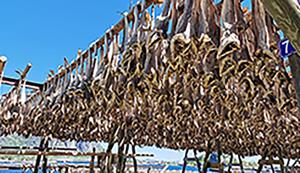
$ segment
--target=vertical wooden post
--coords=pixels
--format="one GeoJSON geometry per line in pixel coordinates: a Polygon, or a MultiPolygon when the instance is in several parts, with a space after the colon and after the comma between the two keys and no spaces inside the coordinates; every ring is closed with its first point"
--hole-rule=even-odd
{"type": "Polygon", "coordinates": [[[195,160],[197,164],[198,172],[201,173],[201,165],[199,160],[197,156],[197,151],[198,150],[194,149],[194,154],[195,160]]]}
{"type": "Polygon", "coordinates": [[[130,144],[128,142],[126,145],[125,151],[125,155],[122,165],[122,173],[125,172],[126,165],[127,155],[129,151],[130,144]]]}
{"type": "Polygon", "coordinates": [[[204,160],[203,171],[205,173],[207,173],[208,164],[209,160],[210,153],[210,149],[209,148],[206,152],[204,160]]]}
{"type": "Polygon", "coordinates": [[[116,142],[115,137],[117,136],[119,129],[119,127],[118,126],[114,126],[113,131],[111,134],[108,145],[106,152],[106,155],[105,160],[107,161],[106,165],[106,169],[108,173],[112,172],[112,165],[113,159],[112,154],[111,152],[116,142]]]}
{"type": "MultiPolygon", "coordinates": [[[[262,171],[263,165],[261,164],[260,163],[257,171],[257,173],[260,173],[262,171]]],[[[265,154],[264,156],[262,156],[261,160],[265,160],[266,156],[265,154]]]]}
{"type": "MultiPolygon", "coordinates": [[[[48,161],[47,156],[44,155],[43,158],[42,173],[47,173],[47,163],[48,161]]],[[[48,151],[48,147],[49,143],[48,139],[45,139],[45,142],[43,148],[44,150],[48,151]]]]}
{"type": "Polygon", "coordinates": [[[101,157],[98,155],[97,158],[97,167],[100,168],[101,157]]]}
{"type": "MultiPolygon", "coordinates": [[[[39,155],[38,155],[36,159],[36,161],[34,171],[33,173],[38,173],[39,167],[41,161],[41,157],[43,156],[39,155]]],[[[45,149],[43,149],[45,141],[45,138],[43,138],[40,143],[39,150],[39,151],[43,151],[45,149]]]]}
{"type": "Polygon", "coordinates": [[[124,160],[124,145],[123,143],[119,143],[118,146],[118,158],[117,169],[117,173],[121,173],[122,172],[122,168],[124,160]]]}
{"type": "Polygon", "coordinates": [[[289,168],[290,160],[290,157],[287,161],[285,168],[285,171],[288,172],[289,172],[289,168]]]}
{"type": "Polygon", "coordinates": [[[231,152],[230,157],[230,159],[228,169],[228,173],[231,173],[231,169],[233,160],[233,154],[231,152]]]}
{"type": "Polygon", "coordinates": [[[285,173],[286,171],[286,169],[284,167],[284,160],[282,154],[281,149],[279,149],[278,148],[279,154],[280,165],[281,173],[285,173]]]}
{"type": "Polygon", "coordinates": [[[110,152],[106,154],[108,154],[107,159],[107,172],[109,173],[113,171],[112,165],[113,167],[112,163],[113,165],[112,161],[113,163],[113,157],[111,151],[108,151],[110,152]]]}
{"type": "Polygon", "coordinates": [[[65,167],[65,173],[68,173],[69,171],[69,167],[65,167]]]}
{"type": "Polygon", "coordinates": [[[188,153],[189,149],[187,149],[185,153],[184,157],[183,161],[184,160],[183,168],[182,169],[182,173],[185,173],[186,168],[187,164],[188,153]]]}
{"type": "Polygon", "coordinates": [[[244,170],[242,158],[239,154],[238,156],[239,162],[241,170],[242,173],[244,173],[244,170]]]}
{"type": "Polygon", "coordinates": [[[294,168],[299,161],[299,159],[296,159],[291,168],[294,169],[294,168]]]}
{"type": "MultiPolygon", "coordinates": [[[[94,173],[95,171],[94,172],[94,167],[95,155],[93,155],[91,156],[90,165],[90,173],[94,173]]],[[[94,147],[93,149],[93,153],[96,153],[96,149],[94,147]]]]}
{"type": "Polygon", "coordinates": [[[218,144],[218,159],[219,173],[223,173],[223,166],[221,160],[222,153],[221,150],[220,144],[218,144]]]}
{"type": "Polygon", "coordinates": [[[58,171],[60,173],[62,173],[63,167],[61,166],[59,166],[58,171]]]}
{"type": "Polygon", "coordinates": [[[0,86],[1,86],[3,74],[4,69],[7,59],[6,57],[2,56],[0,56],[0,86]]]}
{"type": "MultiPolygon", "coordinates": [[[[273,164],[269,165],[271,166],[272,173],[275,173],[275,168],[274,170],[273,164]]],[[[274,160],[273,159],[269,157],[270,160],[274,160]]]]}
{"type": "Polygon", "coordinates": [[[124,153],[124,148],[125,142],[126,138],[125,140],[125,135],[124,135],[125,133],[123,129],[120,129],[118,136],[118,152],[117,159],[118,157],[117,166],[117,173],[121,173],[122,171],[123,163],[125,158],[124,153]]]}
{"type": "Polygon", "coordinates": [[[136,152],[135,150],[135,146],[136,145],[132,144],[132,150],[133,158],[132,156],[134,167],[134,173],[138,173],[137,166],[137,161],[135,156],[136,152]]]}
{"type": "Polygon", "coordinates": [[[284,167],[284,161],[281,157],[280,159],[281,163],[280,165],[281,173],[285,173],[286,171],[286,169],[284,167]]]}

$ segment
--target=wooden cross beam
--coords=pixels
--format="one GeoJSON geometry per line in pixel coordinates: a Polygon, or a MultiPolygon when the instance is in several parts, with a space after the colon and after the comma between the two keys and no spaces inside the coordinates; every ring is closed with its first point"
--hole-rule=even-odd
{"type": "MultiPolygon", "coordinates": [[[[38,150],[41,148],[39,147],[22,146],[0,146],[0,150],[24,150],[26,149],[31,150],[29,149],[34,150],[38,150]]],[[[55,147],[49,147],[50,150],[55,150],[70,151],[77,151],[77,149],[75,148],[71,148],[55,147]]]]}
{"type": "MultiPolygon", "coordinates": [[[[20,150],[22,151],[0,151],[0,155],[16,155],[33,156],[70,156],[75,156],[73,157],[82,156],[103,156],[107,154],[108,153],[102,152],[98,153],[90,152],[85,153],[79,152],[71,152],[53,151],[48,151],[50,152],[44,151],[24,151],[20,150]]],[[[126,156],[129,157],[154,157],[154,155],[152,154],[130,154],[126,156]]],[[[114,154],[112,155],[116,155],[118,154],[114,154]]]]}
{"type": "MultiPolygon", "coordinates": [[[[19,84],[20,80],[21,79],[17,79],[9,77],[3,76],[2,83],[3,84],[13,86],[17,86],[19,84]]],[[[30,89],[37,90],[41,90],[41,89],[43,85],[43,84],[38,83],[30,81],[26,81],[26,83],[25,87],[30,89]]]]}

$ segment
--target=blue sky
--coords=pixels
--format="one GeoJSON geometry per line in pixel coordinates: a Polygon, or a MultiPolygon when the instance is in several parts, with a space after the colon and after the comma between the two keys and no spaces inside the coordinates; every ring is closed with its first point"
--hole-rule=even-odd
{"type": "MultiPolygon", "coordinates": [[[[66,57],[70,60],[73,60],[78,49],[85,49],[95,40],[104,34],[106,30],[116,23],[121,17],[120,12],[128,10],[129,4],[129,0],[116,0],[112,1],[96,0],[41,0],[7,0],[5,1],[0,1],[0,55],[6,56],[8,60],[5,71],[5,76],[17,77],[15,70],[19,68],[24,69],[27,63],[32,63],[32,68],[28,75],[28,79],[34,81],[41,82],[45,81],[47,75],[50,69],[56,70],[59,65],[63,64],[63,58],[66,57]]],[[[155,153],[156,158],[168,160],[181,160],[183,156],[183,152],[164,150],[158,150],[151,148],[146,148],[141,151],[155,153]]],[[[244,4],[249,5],[249,0],[244,4]]]]}

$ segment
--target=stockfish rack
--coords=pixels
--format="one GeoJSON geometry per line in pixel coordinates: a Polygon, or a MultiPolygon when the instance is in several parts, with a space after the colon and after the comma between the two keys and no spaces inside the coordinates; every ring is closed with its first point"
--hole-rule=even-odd
{"type": "MultiPolygon", "coordinates": [[[[218,90],[218,85],[214,87],[211,91],[210,84],[214,85],[216,83],[222,86],[222,90],[227,90],[229,92],[225,93],[228,97],[226,99],[230,99],[231,96],[236,96],[238,93],[234,92],[237,86],[235,84],[234,87],[228,87],[226,82],[228,82],[228,78],[231,78],[232,76],[228,75],[228,74],[242,73],[246,71],[248,74],[246,74],[246,79],[240,81],[239,86],[241,82],[244,85],[238,89],[243,90],[246,87],[249,93],[249,88],[251,88],[251,92],[254,92],[249,94],[258,95],[253,93],[263,91],[254,87],[262,87],[264,90],[268,91],[269,89],[274,89],[272,87],[267,87],[271,85],[267,81],[266,84],[263,82],[264,73],[269,72],[270,69],[270,75],[272,71],[277,71],[276,68],[272,68],[280,64],[277,58],[279,57],[273,56],[274,54],[278,54],[276,51],[274,53],[270,51],[272,46],[269,46],[269,42],[263,42],[269,39],[259,37],[261,33],[267,35],[267,31],[262,31],[258,30],[257,33],[253,32],[250,27],[254,25],[254,23],[259,26],[253,26],[260,29],[266,28],[272,30],[269,32],[274,32],[273,35],[278,28],[274,27],[270,16],[268,16],[264,12],[263,6],[259,3],[259,0],[252,0],[257,3],[256,8],[254,8],[255,12],[262,13],[262,14],[258,14],[258,17],[254,15],[252,17],[246,18],[250,20],[245,20],[244,22],[243,19],[245,14],[239,9],[240,7],[236,5],[240,5],[235,3],[240,3],[240,1],[229,1],[225,0],[219,4],[214,4],[207,8],[204,8],[202,10],[211,10],[219,14],[225,15],[224,20],[225,23],[228,24],[228,26],[224,24],[224,26],[221,26],[219,28],[224,29],[221,31],[225,38],[221,38],[217,41],[224,42],[224,45],[220,45],[218,42],[214,43],[213,39],[219,39],[219,38],[212,38],[210,39],[208,34],[212,34],[206,31],[204,32],[205,34],[202,33],[201,37],[197,34],[200,34],[196,32],[195,36],[199,36],[200,38],[199,40],[194,38],[189,38],[189,34],[192,34],[188,32],[183,34],[186,32],[188,28],[188,24],[186,24],[187,21],[181,20],[182,23],[179,23],[183,25],[187,25],[183,28],[175,26],[177,21],[178,16],[182,17],[181,19],[185,19],[183,17],[187,17],[192,14],[189,14],[189,12],[193,14],[200,15],[196,12],[194,14],[191,9],[200,10],[192,7],[192,2],[199,2],[199,1],[185,0],[185,1],[178,1],[179,4],[176,4],[178,2],[175,0],[172,1],[172,10],[170,10],[171,0],[166,0],[164,2],[166,5],[162,13],[162,16],[159,17],[157,21],[161,24],[159,26],[165,25],[166,23],[163,23],[172,19],[172,28],[169,36],[173,36],[177,34],[175,37],[171,38],[171,40],[165,39],[166,35],[169,35],[166,33],[169,29],[167,26],[164,29],[159,28],[155,30],[153,35],[152,34],[149,40],[147,40],[147,45],[149,41],[151,44],[148,45],[154,45],[157,44],[157,47],[154,48],[155,51],[150,52],[155,55],[156,51],[159,51],[159,48],[165,48],[164,52],[158,52],[162,54],[167,54],[171,48],[171,55],[177,51],[178,54],[182,55],[182,54],[190,53],[186,55],[192,56],[200,52],[214,52],[216,55],[210,54],[200,61],[202,64],[199,63],[198,65],[204,65],[206,68],[200,69],[204,71],[202,75],[205,77],[199,80],[195,78],[196,81],[203,81],[207,82],[205,87],[209,88],[208,90],[210,95],[208,99],[210,100],[206,102],[207,105],[202,105],[202,109],[204,107],[208,109],[209,101],[213,103],[223,104],[222,100],[216,99],[216,102],[211,101],[212,99],[218,98],[223,92],[215,93],[215,90],[218,90]],[[253,35],[250,34],[245,36],[244,40],[242,38],[241,41],[244,41],[253,38],[254,34],[256,34],[257,39],[263,39],[258,41],[254,39],[249,41],[249,45],[246,46],[241,44],[244,47],[242,49],[246,49],[245,52],[241,52],[249,55],[249,59],[248,58],[246,64],[249,63],[250,65],[245,67],[241,65],[242,71],[235,70],[235,72],[231,72],[232,69],[229,68],[229,71],[221,71],[223,69],[224,70],[225,66],[228,65],[225,60],[229,59],[229,64],[235,64],[231,68],[240,67],[239,64],[242,60],[240,62],[235,62],[236,60],[231,57],[244,58],[241,54],[238,55],[239,52],[237,50],[241,49],[239,39],[240,37],[244,36],[243,34],[248,34],[246,31],[248,28],[250,28],[249,32],[251,31],[253,35]],[[206,70],[210,68],[211,64],[216,62],[209,62],[209,60],[216,56],[219,64],[216,65],[212,71],[206,72],[206,70]],[[253,66],[257,66],[262,64],[272,62],[263,67],[269,69],[264,71],[264,69],[259,67],[260,69],[257,71],[255,68],[252,68],[253,66]],[[259,21],[259,17],[263,17],[271,21],[271,24],[267,26],[270,26],[270,28],[265,27],[268,25],[266,24],[266,21],[259,21]],[[253,79],[253,82],[251,78],[247,78],[249,75],[254,74],[255,71],[255,78],[258,76],[261,78],[253,79]],[[210,47],[211,45],[218,45],[209,51],[204,48],[210,47]],[[254,43],[258,42],[264,45],[256,45],[254,43]],[[240,17],[241,21],[233,21],[240,17]],[[266,62],[259,58],[267,58],[266,62]],[[222,14],[220,9],[225,9],[222,14]],[[264,47],[269,47],[270,49],[264,49],[264,47]],[[235,10],[239,12],[231,12],[235,10]],[[235,29],[239,31],[231,31],[235,29]],[[240,35],[237,35],[237,32],[239,32],[240,35]],[[234,16],[237,14],[241,16],[234,16]],[[253,60],[250,58],[257,58],[253,60]],[[228,8],[234,8],[234,10],[228,8]],[[256,24],[255,20],[258,20],[256,24]],[[169,45],[170,49],[167,49],[169,45]],[[171,15],[169,15],[170,12],[171,11],[171,15]],[[213,57],[209,55],[214,55],[213,57]],[[188,39],[184,37],[188,37],[188,39]],[[227,57],[227,59],[223,57],[227,57]],[[160,44],[162,42],[163,44],[160,44]],[[222,78],[222,80],[219,79],[222,78]]],[[[45,92],[58,81],[64,81],[67,80],[68,76],[70,76],[79,65],[82,68],[80,73],[91,72],[85,69],[86,71],[84,71],[85,66],[92,67],[88,65],[93,65],[95,63],[93,59],[93,54],[97,53],[98,49],[102,50],[103,53],[105,48],[107,50],[108,49],[108,40],[113,40],[115,36],[119,35],[120,31],[126,29],[125,25],[128,25],[128,22],[132,22],[137,19],[134,24],[138,23],[138,16],[143,10],[149,8],[149,6],[156,3],[162,3],[163,1],[151,1],[147,0],[142,4],[140,3],[136,5],[118,24],[114,26],[106,33],[105,36],[93,42],[87,50],[83,52],[78,52],[78,55],[75,60],[70,63],[65,63],[64,68],[60,70],[57,74],[51,77],[46,82],[40,85],[38,87],[40,89],[26,101],[28,102],[36,100],[37,97],[39,97],[41,93],[45,92]]],[[[114,156],[111,154],[111,149],[113,148],[114,144],[118,143],[119,146],[118,156],[122,155],[124,151],[124,145],[128,148],[129,144],[132,145],[133,154],[135,151],[134,147],[138,144],[134,143],[131,139],[126,139],[124,134],[127,133],[125,128],[129,122],[133,119],[132,117],[126,115],[125,118],[128,118],[128,121],[124,121],[122,125],[119,125],[120,127],[113,127],[112,133],[109,133],[109,139],[104,139],[109,142],[109,147],[107,149],[106,153],[112,157],[114,156]]],[[[232,129],[228,131],[235,132],[235,133],[245,134],[244,131],[247,130],[247,134],[251,134],[249,138],[255,140],[255,137],[260,137],[265,135],[261,135],[261,134],[254,136],[249,129],[247,129],[244,120],[243,122],[238,121],[240,123],[239,128],[234,126],[235,124],[230,124],[235,127],[230,127],[232,129]],[[236,132],[236,128],[243,132],[236,132]]],[[[142,58],[137,55],[142,55],[143,49],[138,50],[140,45],[135,44],[129,45],[129,52],[126,49],[122,50],[126,52],[133,53],[131,55],[133,58],[142,58]]],[[[165,139],[160,140],[158,143],[160,144],[156,144],[163,147],[176,148],[175,149],[182,148],[186,149],[185,147],[188,146],[187,148],[194,148],[189,146],[185,140],[183,146],[175,146],[165,142],[165,139]]],[[[270,93],[266,92],[266,96],[263,96],[261,98],[258,98],[263,100],[257,102],[264,104],[264,103],[269,101],[270,105],[265,106],[264,108],[268,106],[268,108],[270,107],[271,103],[275,102],[274,99],[279,99],[278,97],[272,95],[270,96],[270,93]]],[[[278,72],[278,75],[272,76],[270,80],[273,81],[273,78],[279,77],[277,82],[286,84],[287,89],[291,82],[285,78],[284,73],[281,71],[278,72]]],[[[210,147],[205,146],[205,147],[202,146],[200,147],[202,150],[203,148],[208,148],[208,151],[206,151],[206,158],[208,158],[211,151],[210,150],[218,150],[218,157],[222,154],[220,141],[217,140],[218,144],[214,146],[214,148],[212,149],[210,147]]],[[[187,99],[182,101],[179,106],[181,109],[178,109],[175,110],[182,113],[183,108],[180,107],[181,105],[184,109],[187,109],[190,107],[194,107],[196,105],[194,102],[192,105],[188,105],[192,103],[189,102],[190,100],[187,99]]],[[[159,82],[157,82],[157,75],[159,72],[153,72],[150,70],[147,71],[151,71],[150,75],[149,74],[145,75],[146,77],[147,75],[151,76],[151,73],[154,74],[154,79],[152,79],[154,90],[160,90],[156,89],[160,87],[159,82]]],[[[254,148],[256,151],[247,150],[247,148],[243,148],[244,151],[237,151],[243,153],[244,152],[246,153],[245,155],[261,154],[261,151],[258,152],[256,143],[254,148]]],[[[196,70],[186,69],[194,64],[188,64],[188,65],[181,67],[181,64],[171,65],[170,68],[175,68],[179,66],[186,71],[192,71],[190,75],[192,76],[194,75],[192,72],[198,71],[196,70]]],[[[44,150],[40,152],[45,154],[47,151],[47,142],[40,143],[42,147],[39,150],[44,150]]],[[[233,117],[237,117],[245,113],[246,115],[243,118],[250,116],[245,113],[245,110],[242,110],[241,112],[230,112],[235,115],[233,117]]],[[[160,129],[158,130],[159,135],[163,136],[165,135],[159,130],[164,129],[164,126],[160,124],[162,127],[156,127],[156,123],[151,126],[156,127],[156,129],[160,129]]],[[[186,57],[170,63],[180,63],[184,61],[188,63],[187,56],[186,57]]],[[[216,115],[222,114],[220,112],[217,108],[221,106],[217,105],[215,109],[211,110],[211,112],[215,113],[216,115]]],[[[236,100],[241,98],[247,100],[249,95],[242,95],[238,97],[235,97],[236,100]]],[[[291,154],[287,152],[285,154],[292,157],[298,157],[300,154],[296,153],[291,154]]],[[[125,76],[122,76],[124,72],[120,70],[119,73],[115,73],[113,75],[120,75],[116,76],[121,78],[125,76]]],[[[246,112],[248,111],[248,114],[256,105],[253,106],[249,100],[246,104],[250,104],[251,107],[246,112]]],[[[207,23],[213,22],[214,18],[210,18],[210,20],[207,20],[210,17],[204,16],[207,23]]],[[[221,123],[209,122],[210,124],[215,124],[215,126],[219,127],[222,126],[221,123]]],[[[142,141],[141,144],[144,145],[155,145],[150,142],[150,144],[146,142],[147,140],[144,140],[144,143],[142,141]]],[[[187,80],[186,83],[188,83],[190,76],[181,76],[183,78],[187,80]]],[[[25,75],[21,75],[19,82],[25,77],[28,70],[23,72],[26,72],[25,75]]],[[[225,113],[227,116],[232,118],[232,115],[228,113],[230,110],[226,109],[227,113],[225,113]]],[[[274,91],[275,94],[277,91],[280,91],[277,85],[273,84],[273,87],[279,90],[274,91]]],[[[193,122],[189,124],[195,124],[196,127],[199,128],[199,124],[197,122],[193,122]]],[[[271,114],[268,112],[264,114],[266,120],[271,119],[268,117],[267,113],[271,114]]],[[[132,108],[130,104],[124,106],[126,109],[132,108]]],[[[271,163],[269,161],[261,161],[260,164],[271,163]]],[[[217,121],[216,119],[223,116],[217,116],[212,115],[215,118],[214,121],[217,121]]],[[[270,148],[263,148],[262,150],[269,152],[270,148]]],[[[204,170],[206,170],[208,163],[205,161],[204,170]]],[[[197,100],[197,105],[199,100],[199,107],[201,107],[201,99],[197,100]]],[[[174,77],[170,78],[169,83],[175,82],[171,80],[174,80],[174,77]]],[[[128,84],[127,88],[129,88],[129,92],[133,84],[130,85],[128,84]]],[[[172,111],[165,111],[164,115],[169,115],[167,113],[172,112],[172,111]]],[[[226,132],[220,130],[224,136],[227,135],[226,132]]],[[[123,158],[119,157],[120,163],[123,163],[123,158]]],[[[295,105],[291,103],[294,103],[293,100],[286,104],[295,105]]],[[[176,120],[179,124],[185,120],[176,120]]],[[[161,66],[161,69],[165,68],[161,64],[166,62],[161,62],[160,66],[161,66]]],[[[179,88],[184,88],[184,85],[178,85],[179,88]]],[[[276,45],[273,45],[272,49],[276,50],[276,45]]],[[[147,85],[148,83],[145,84],[145,83],[142,83],[141,87],[147,85]]],[[[234,81],[235,79],[231,79],[228,85],[230,86],[230,82],[234,81]]],[[[289,95],[292,95],[293,90],[289,88],[291,92],[289,95]]],[[[140,69],[136,69],[137,73],[141,71],[140,69]]],[[[298,120],[297,117],[293,117],[295,121],[298,120]]],[[[219,36],[213,35],[213,37],[219,37],[221,34],[218,35],[219,36]]],[[[185,114],[195,113],[191,111],[185,114]]],[[[163,75],[168,74],[170,71],[166,71],[166,73],[163,75]]],[[[230,104],[223,106],[227,108],[228,105],[231,106],[230,104]]],[[[155,66],[159,66],[158,63],[156,62],[155,66]]],[[[269,124],[272,124],[272,121],[269,120],[269,124]]],[[[186,125],[179,125],[179,128],[186,125]]],[[[284,164],[280,161],[281,167],[284,164]]],[[[196,7],[197,5],[201,5],[196,3],[194,4],[196,7]]],[[[190,22],[190,27],[194,27],[190,22]]],[[[188,95],[189,93],[184,93],[183,95],[188,95]]],[[[140,98],[135,98],[135,102],[140,98]]],[[[234,143],[238,143],[242,145],[240,141],[234,143]]],[[[276,161],[272,162],[273,163],[280,163],[276,161]]],[[[213,2],[208,0],[204,2],[213,2]]],[[[217,25],[214,25],[215,28],[218,28],[217,25]]],[[[119,110],[113,113],[119,113],[119,110]]],[[[280,153],[281,150],[275,150],[280,153]]],[[[235,122],[230,120],[229,123],[235,122]]],[[[231,150],[237,149],[232,147],[231,150]]],[[[165,91],[160,91],[161,93],[164,93],[165,91]]],[[[145,51],[150,51],[146,48],[145,51]]],[[[161,119],[162,122],[164,122],[164,119],[161,119]]],[[[268,125],[264,122],[263,125],[268,125]]],[[[204,142],[210,142],[210,141],[201,141],[204,142]]],[[[231,141],[226,141],[227,144],[231,141]]],[[[276,155],[273,150],[273,155],[276,155]]],[[[185,157],[187,161],[189,158],[185,157]]],[[[278,40],[275,40],[276,44],[278,40]]],[[[181,74],[175,74],[180,76],[181,74]]],[[[208,125],[203,123],[202,125],[208,125]]],[[[227,152],[233,152],[229,150],[227,152]]],[[[168,59],[163,61],[168,61],[168,59]]],[[[143,92],[140,93],[141,96],[143,92]]],[[[297,110],[292,110],[296,112],[297,110]]],[[[176,124],[176,129],[178,125],[176,124]]],[[[210,126],[209,128],[214,128],[210,126]]],[[[253,146],[253,144],[248,144],[253,146]]],[[[242,163],[240,163],[242,168],[242,163]]],[[[215,31],[212,28],[213,32],[215,31]]],[[[160,55],[157,55],[158,58],[160,55]]],[[[108,71],[107,74],[110,74],[108,71]]],[[[233,101],[234,104],[237,104],[233,101]]],[[[209,117],[211,114],[208,114],[209,117]]],[[[108,165],[109,168],[111,165],[108,165]]],[[[111,88],[108,89],[113,90],[111,88]]],[[[168,96],[164,95],[168,98],[168,96]]],[[[148,81],[145,80],[147,83],[148,81]]],[[[166,130],[168,127],[165,128],[166,130]]],[[[171,56],[169,58],[174,56],[171,56]]],[[[214,133],[214,131],[211,132],[214,133]]],[[[38,153],[38,156],[40,156],[38,153]]],[[[39,161],[36,162],[39,163],[39,161]]],[[[137,172],[137,170],[134,171],[137,172]]]]}
{"type": "MultiPolygon", "coordinates": [[[[112,151],[104,153],[99,153],[91,152],[93,153],[65,152],[62,151],[75,151],[75,149],[69,148],[48,148],[48,138],[43,138],[40,144],[40,147],[14,147],[6,146],[0,147],[0,151],[0,155],[18,155],[37,156],[34,173],[37,173],[40,165],[42,155],[44,159],[43,162],[42,171],[46,173],[47,164],[47,160],[46,156],[91,156],[91,170],[94,166],[93,165],[96,155],[98,158],[98,166],[100,166],[100,157],[106,155],[112,151]],[[6,149],[18,149],[21,151],[1,151],[6,149]],[[39,151],[24,151],[24,149],[36,149],[39,151]],[[63,150],[59,152],[57,151],[48,151],[51,150],[63,150]]],[[[65,64],[64,69],[60,71],[52,77],[50,77],[43,84],[30,81],[26,81],[26,85],[23,86],[30,89],[36,91],[27,100],[31,100],[38,96],[42,92],[47,90],[50,84],[54,82],[54,80],[61,80],[67,73],[71,73],[77,67],[84,63],[87,58],[94,52],[99,48],[104,45],[106,39],[111,39],[107,32],[103,37],[94,42],[89,48],[89,49],[83,52],[79,51],[76,59],[69,64],[65,64]]],[[[20,86],[25,80],[26,76],[32,66],[31,64],[28,64],[20,76],[20,79],[16,79],[4,76],[3,77],[3,73],[5,66],[7,60],[6,57],[0,57],[0,84],[3,84],[11,86],[16,87],[20,86]]],[[[134,15],[136,8],[139,15],[142,11],[142,9],[146,9],[154,4],[162,4],[164,0],[145,0],[145,4],[138,3],[126,16],[128,22],[134,21],[134,15]]],[[[135,154],[135,147],[133,144],[132,149],[133,154],[127,154],[128,150],[128,148],[125,157],[124,157],[122,153],[119,157],[129,158],[133,158],[134,164],[134,172],[137,173],[137,164],[136,157],[153,157],[153,154],[135,154]]],[[[124,18],[115,25],[110,29],[111,34],[116,34],[123,30],[125,26],[125,20],[124,18]]],[[[129,148],[129,144],[125,147],[129,148]]],[[[110,154],[111,156],[115,156],[114,154],[110,154]]]]}

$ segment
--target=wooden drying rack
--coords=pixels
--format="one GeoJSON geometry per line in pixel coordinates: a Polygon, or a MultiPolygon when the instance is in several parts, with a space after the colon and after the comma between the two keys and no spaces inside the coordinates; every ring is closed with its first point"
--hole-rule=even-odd
{"type": "MultiPolygon", "coordinates": [[[[26,81],[26,88],[29,88],[35,90],[40,90],[55,79],[57,78],[60,79],[67,73],[74,70],[81,62],[85,60],[90,56],[88,55],[93,53],[105,43],[105,37],[107,37],[107,39],[111,39],[109,34],[105,33],[106,34],[99,39],[94,42],[92,46],[91,46],[86,50],[83,52],[79,54],[81,55],[74,60],[62,70],[60,71],[55,75],[47,79],[43,84],[35,82],[30,81],[26,81]]],[[[133,8],[131,10],[129,14],[124,17],[115,25],[109,30],[113,35],[117,34],[125,28],[125,17],[127,17],[128,22],[130,22],[134,20],[134,11],[137,6],[139,15],[142,11],[142,5],[145,5],[144,9],[146,9],[152,5],[153,4],[161,4],[165,1],[163,0],[145,0],[145,4],[139,3],[133,8]]],[[[20,80],[8,77],[3,77],[2,82],[4,84],[13,86],[17,86],[20,80]]],[[[0,63],[0,76],[3,72],[4,67],[5,65],[5,61],[3,67],[0,63]]],[[[221,8],[223,0],[217,4],[217,8],[221,8]]],[[[245,0],[239,0],[242,2],[245,0]]],[[[27,70],[24,77],[26,76],[27,70]]]]}
{"type": "MultiPolygon", "coordinates": [[[[58,79],[62,78],[65,74],[73,70],[81,63],[81,57],[84,61],[89,55],[89,53],[93,53],[104,44],[106,36],[109,40],[110,38],[109,34],[105,33],[105,35],[93,43],[93,45],[91,46],[80,55],[80,58],[78,57],[62,70],[52,77],[51,77],[42,84],[30,81],[26,81],[26,88],[28,88],[36,90],[41,90],[47,83],[51,82],[55,79],[58,78],[58,79]]],[[[125,26],[125,17],[127,17],[128,22],[130,22],[134,20],[134,10],[137,6],[139,15],[142,11],[142,5],[145,5],[145,9],[149,7],[153,4],[159,4],[163,3],[163,0],[145,0],[145,4],[139,3],[133,8],[131,10],[129,14],[121,19],[118,23],[111,28],[110,31],[112,34],[116,34],[123,30],[125,26]]],[[[2,83],[7,85],[16,86],[17,86],[20,80],[8,77],[3,77],[2,79],[2,83]]],[[[6,59],[0,59],[0,76],[3,76],[2,75],[6,61],[6,59]]],[[[30,68],[26,71],[22,77],[25,77],[30,68]]]]}

